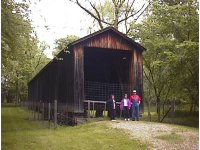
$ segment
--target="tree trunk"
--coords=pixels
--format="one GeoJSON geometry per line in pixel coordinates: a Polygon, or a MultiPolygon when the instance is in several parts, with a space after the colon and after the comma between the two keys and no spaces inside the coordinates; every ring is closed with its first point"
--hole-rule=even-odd
{"type": "Polygon", "coordinates": [[[159,123],[161,119],[160,118],[160,107],[161,109],[160,102],[160,98],[158,96],[157,101],[157,113],[158,117],[158,121],[159,123]]]}
{"type": "Polygon", "coordinates": [[[164,117],[165,111],[165,102],[163,102],[162,109],[162,114],[164,117]]]}
{"type": "Polygon", "coordinates": [[[199,105],[197,101],[196,102],[194,105],[196,106],[194,106],[195,108],[195,112],[197,108],[198,111],[199,105]]]}
{"type": "Polygon", "coordinates": [[[173,125],[175,121],[174,122],[175,118],[175,100],[173,99],[171,103],[171,108],[172,106],[171,113],[171,119],[173,125]]]}
{"type": "Polygon", "coordinates": [[[190,110],[190,115],[192,115],[193,109],[193,105],[194,107],[193,103],[191,103],[190,110]]]}
{"type": "Polygon", "coordinates": [[[150,101],[148,101],[148,117],[149,121],[151,121],[151,117],[150,106],[150,101]]]}
{"type": "Polygon", "coordinates": [[[16,103],[20,102],[19,101],[19,80],[17,78],[16,85],[16,103]]]}
{"type": "Polygon", "coordinates": [[[2,91],[2,95],[1,99],[2,97],[2,102],[5,103],[7,103],[7,92],[4,88],[2,91]]]}
{"type": "Polygon", "coordinates": [[[114,29],[115,27],[118,31],[118,23],[119,15],[119,11],[117,6],[115,6],[115,14],[114,25],[114,29]]]}

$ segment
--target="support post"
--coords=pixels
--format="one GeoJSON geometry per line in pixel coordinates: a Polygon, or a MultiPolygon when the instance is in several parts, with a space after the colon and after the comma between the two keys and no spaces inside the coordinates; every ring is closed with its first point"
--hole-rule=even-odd
{"type": "Polygon", "coordinates": [[[49,127],[50,129],[50,118],[51,106],[50,101],[48,104],[48,117],[49,127]]]}
{"type": "Polygon", "coordinates": [[[29,117],[29,121],[31,118],[31,103],[32,102],[28,101],[28,109],[29,117]]]}
{"type": "Polygon", "coordinates": [[[105,102],[104,111],[104,118],[106,115],[106,104],[105,102]]]}
{"type": "Polygon", "coordinates": [[[42,117],[43,121],[45,118],[45,114],[44,109],[45,111],[44,103],[43,101],[42,106],[42,117]]]}
{"type": "Polygon", "coordinates": [[[93,103],[93,109],[92,113],[93,117],[95,116],[94,107],[94,100],[93,103]]]}
{"type": "Polygon", "coordinates": [[[57,126],[57,100],[54,100],[54,130],[57,126]]]}
{"type": "Polygon", "coordinates": [[[37,103],[37,108],[38,120],[40,120],[40,102],[37,103]]]}
{"type": "Polygon", "coordinates": [[[33,118],[34,114],[33,107],[33,100],[30,105],[31,114],[31,118],[33,118]]]}
{"type": "Polygon", "coordinates": [[[33,109],[34,117],[34,121],[36,118],[36,113],[35,115],[36,111],[35,113],[36,109],[35,105],[36,105],[34,101],[33,103],[33,109]]]}
{"type": "Polygon", "coordinates": [[[90,101],[88,101],[88,119],[90,116],[90,101]]]}

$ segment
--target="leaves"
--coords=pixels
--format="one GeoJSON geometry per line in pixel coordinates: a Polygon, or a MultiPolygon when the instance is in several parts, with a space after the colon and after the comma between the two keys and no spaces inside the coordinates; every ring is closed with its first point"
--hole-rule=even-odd
{"type": "MultiPolygon", "coordinates": [[[[85,2],[89,4],[86,6],[84,6],[84,2],[82,2],[78,0],[70,0],[70,1],[75,3],[76,4],[94,19],[95,23],[102,29],[107,26],[112,26],[117,29],[124,28],[125,28],[125,33],[127,34],[130,30],[130,25],[132,21],[137,20],[138,20],[141,15],[148,6],[148,3],[146,6],[145,3],[137,10],[136,11],[137,3],[136,5],[135,1],[123,0],[106,0],[102,3],[101,1],[97,2],[94,2],[90,0],[89,0],[85,2]]],[[[92,28],[94,28],[94,25],[92,25],[92,28]]]]}
{"type": "MultiPolygon", "coordinates": [[[[27,83],[37,72],[39,68],[35,69],[36,64],[41,56],[45,61],[46,58],[37,45],[38,41],[36,37],[33,33],[33,29],[29,18],[29,14],[28,5],[24,3],[18,3],[11,0],[4,0],[1,2],[2,14],[2,36],[1,34],[2,40],[1,42],[2,46],[2,83],[3,95],[7,97],[9,100],[14,101],[12,100],[27,99],[27,83]]],[[[42,67],[45,63],[43,61],[42,67]]]]}
{"type": "Polygon", "coordinates": [[[177,98],[199,106],[198,105],[198,53],[199,46],[198,39],[199,41],[198,18],[198,3],[196,0],[180,1],[182,0],[172,2],[163,0],[159,2],[157,1],[153,1],[151,6],[150,6],[145,20],[138,24],[132,26],[132,31],[129,35],[133,38],[140,41],[147,50],[144,54],[144,87],[147,94],[147,100],[153,98],[148,96],[149,90],[154,93],[154,98],[157,102],[161,99],[163,102],[166,98],[169,99],[177,98]]]}
{"type": "Polygon", "coordinates": [[[56,47],[55,45],[55,51],[53,52],[55,56],[56,55],[57,55],[60,51],[65,49],[68,45],[74,41],[79,39],[79,37],[74,35],[70,35],[64,38],[56,39],[55,42],[56,47]]]}

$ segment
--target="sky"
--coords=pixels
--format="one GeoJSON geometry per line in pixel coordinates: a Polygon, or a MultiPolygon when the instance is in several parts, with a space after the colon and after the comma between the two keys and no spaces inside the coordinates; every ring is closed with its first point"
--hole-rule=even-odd
{"type": "MultiPolygon", "coordinates": [[[[85,36],[89,34],[88,28],[92,23],[93,19],[88,15],[79,7],[75,4],[67,0],[31,0],[30,8],[31,12],[30,19],[31,17],[32,23],[32,24],[37,34],[40,41],[41,42],[45,42],[51,47],[45,51],[45,54],[50,58],[52,58],[52,52],[55,46],[54,43],[56,39],[67,37],[69,35],[75,35],[81,37],[85,36]]],[[[137,4],[138,2],[138,7],[143,4],[142,1],[144,0],[136,0],[137,4]]]]}
{"type": "Polygon", "coordinates": [[[87,35],[87,30],[86,32],[85,27],[89,25],[91,21],[87,21],[89,17],[87,16],[85,12],[73,3],[68,1],[69,0],[42,0],[39,2],[38,0],[34,0],[35,2],[31,1],[31,3],[30,8],[32,12],[31,14],[32,24],[37,34],[40,41],[40,42],[45,41],[50,47],[50,49],[46,50],[45,53],[48,57],[52,57],[51,54],[54,48],[54,44],[56,38],[57,39],[65,37],[68,35],[76,35],[80,37],[87,35]]]}

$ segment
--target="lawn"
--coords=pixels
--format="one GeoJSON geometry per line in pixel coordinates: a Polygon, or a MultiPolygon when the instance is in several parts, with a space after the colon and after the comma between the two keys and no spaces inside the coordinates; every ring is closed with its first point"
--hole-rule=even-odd
{"type": "Polygon", "coordinates": [[[73,127],[66,127],[68,126],[63,127],[59,126],[56,130],[52,129],[48,129],[48,123],[44,121],[29,120],[28,112],[24,110],[19,107],[2,107],[2,150],[40,150],[38,149],[47,150],[82,150],[80,149],[89,150],[120,150],[124,149],[128,150],[141,149],[146,149],[146,145],[142,144],[138,141],[132,139],[122,130],[114,129],[109,127],[109,121],[89,122],[88,123],[73,127]]]}
{"type": "MultiPolygon", "coordinates": [[[[181,108],[177,106],[175,113],[174,124],[188,126],[188,127],[192,127],[199,128],[199,118],[198,114],[199,114],[197,111],[194,116],[189,114],[189,110],[188,106],[187,108],[179,109],[181,108]]],[[[153,122],[157,122],[157,117],[156,108],[157,107],[153,106],[151,108],[151,121],[153,122]]],[[[148,112],[147,107],[144,107],[144,114],[143,112],[141,120],[144,121],[149,121],[148,114],[148,112]]],[[[163,123],[172,123],[172,119],[170,115],[172,114],[169,113],[165,119],[164,118],[163,123]]],[[[161,115],[161,119],[163,116],[164,115],[161,115]]]]}

